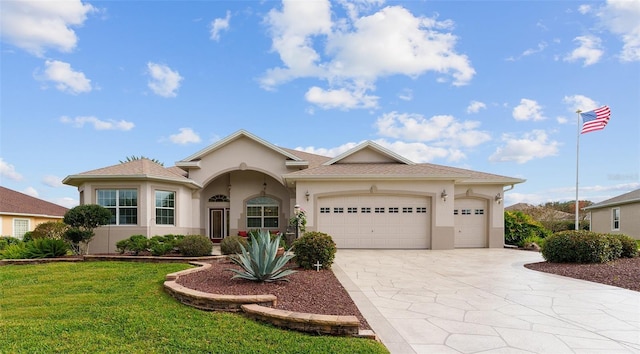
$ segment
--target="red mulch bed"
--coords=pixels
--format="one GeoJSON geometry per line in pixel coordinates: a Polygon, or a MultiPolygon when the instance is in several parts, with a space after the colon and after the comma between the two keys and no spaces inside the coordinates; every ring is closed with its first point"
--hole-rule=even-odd
{"type": "Polygon", "coordinates": [[[524,265],[526,268],[539,271],[605,284],[640,292],[640,257],[634,258],[622,258],[611,262],[599,264],[550,263],[546,262],[533,263],[524,265]]]}
{"type": "Polygon", "coordinates": [[[204,292],[229,295],[249,295],[272,294],[277,297],[277,308],[290,311],[328,315],[354,315],[360,320],[360,329],[370,329],[370,327],[347,292],[331,270],[304,270],[297,267],[297,272],[288,276],[289,282],[281,281],[266,283],[261,283],[240,279],[231,279],[234,273],[226,269],[232,268],[241,269],[237,266],[229,262],[220,263],[211,261],[212,266],[210,269],[185,275],[178,278],[178,283],[186,287],[204,292]]]}

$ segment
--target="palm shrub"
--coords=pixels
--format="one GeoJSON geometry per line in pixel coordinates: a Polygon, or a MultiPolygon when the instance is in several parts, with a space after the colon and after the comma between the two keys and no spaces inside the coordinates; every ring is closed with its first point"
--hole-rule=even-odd
{"type": "Polygon", "coordinates": [[[336,244],[328,234],[319,232],[307,232],[301,237],[293,242],[293,249],[295,253],[295,262],[301,267],[305,269],[312,269],[314,263],[319,261],[323,268],[328,269],[331,267],[336,253],[336,244]]]}
{"type": "Polygon", "coordinates": [[[248,244],[246,238],[239,236],[227,236],[222,240],[220,244],[221,252],[223,255],[227,255],[238,254],[242,252],[241,245],[247,248],[248,244]]]}
{"type": "Polygon", "coordinates": [[[34,259],[37,258],[51,258],[60,257],[66,255],[69,249],[69,245],[65,241],[60,239],[38,238],[25,244],[25,251],[24,258],[34,259]]]}
{"type": "Polygon", "coordinates": [[[184,256],[191,257],[195,257],[211,255],[212,250],[213,246],[210,240],[206,237],[202,235],[188,235],[178,242],[177,247],[180,253],[184,256]]]}
{"type": "Polygon", "coordinates": [[[239,270],[235,269],[228,269],[236,274],[231,279],[238,278],[260,282],[289,281],[285,277],[295,272],[294,270],[282,268],[294,257],[290,252],[286,252],[278,257],[277,253],[280,241],[280,236],[277,236],[275,240],[271,239],[269,231],[262,231],[250,235],[251,241],[246,248],[240,243],[241,253],[229,258],[243,269],[239,270]]]}
{"type": "Polygon", "coordinates": [[[6,248],[10,246],[15,244],[19,244],[24,242],[19,239],[11,236],[0,236],[0,252],[6,248]]]}
{"type": "Polygon", "coordinates": [[[26,247],[24,242],[19,242],[21,243],[16,243],[12,244],[0,251],[0,259],[26,259],[26,247]]]}

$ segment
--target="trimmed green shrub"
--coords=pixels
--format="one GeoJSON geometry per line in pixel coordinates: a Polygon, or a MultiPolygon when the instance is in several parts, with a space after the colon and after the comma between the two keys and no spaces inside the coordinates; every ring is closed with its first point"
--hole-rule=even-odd
{"type": "Polygon", "coordinates": [[[241,245],[246,249],[248,246],[248,242],[246,238],[239,236],[227,236],[222,240],[220,244],[221,252],[223,255],[227,255],[240,254],[242,251],[241,245]]]}
{"type": "Polygon", "coordinates": [[[137,256],[140,252],[147,251],[149,247],[149,240],[146,236],[138,234],[139,235],[133,235],[126,239],[117,242],[116,247],[121,254],[128,252],[132,252],[137,256]]]}
{"type": "Polygon", "coordinates": [[[251,241],[247,248],[241,245],[241,253],[229,258],[243,269],[239,270],[235,269],[228,269],[236,274],[231,279],[238,278],[261,282],[288,281],[285,277],[296,271],[289,269],[283,269],[287,262],[294,256],[288,252],[280,256],[276,255],[280,244],[279,235],[274,240],[268,231],[259,231],[258,236],[250,235],[251,241]]]}
{"type": "Polygon", "coordinates": [[[293,242],[293,249],[295,253],[295,262],[301,267],[305,269],[312,269],[314,264],[319,261],[324,269],[329,269],[333,262],[336,251],[336,244],[328,234],[319,232],[308,232],[293,242]]]}
{"type": "Polygon", "coordinates": [[[171,253],[175,249],[175,245],[176,241],[173,235],[159,236],[158,235],[152,237],[148,242],[148,248],[153,256],[160,256],[165,255],[171,253]]]}
{"type": "Polygon", "coordinates": [[[505,244],[520,246],[525,238],[536,236],[542,238],[546,237],[551,233],[543,227],[540,223],[536,221],[530,216],[519,211],[505,211],[504,215],[505,233],[505,244]]]}
{"type": "Polygon", "coordinates": [[[33,233],[32,231],[28,231],[23,235],[22,240],[24,242],[32,241],[34,239],[33,237],[33,233]]]}
{"type": "Polygon", "coordinates": [[[544,247],[542,249],[542,255],[547,261],[557,263],[602,263],[617,259],[622,253],[622,244],[618,238],[583,230],[558,232],[546,238],[544,247]]]}
{"type": "Polygon", "coordinates": [[[51,258],[60,257],[66,255],[69,249],[69,245],[63,240],[57,239],[43,238],[39,238],[32,241],[25,243],[25,251],[24,258],[34,259],[37,258],[51,258]]]}
{"type": "Polygon", "coordinates": [[[186,235],[177,245],[179,251],[183,256],[192,257],[204,256],[211,255],[212,250],[213,246],[210,240],[206,236],[198,235],[186,235]]]}
{"type": "Polygon", "coordinates": [[[69,227],[69,226],[62,222],[58,221],[49,221],[37,225],[31,233],[31,238],[34,239],[44,238],[57,239],[63,239],[65,233],[69,227]]]}
{"type": "Polygon", "coordinates": [[[627,235],[621,234],[607,234],[607,236],[615,238],[619,240],[621,244],[622,249],[620,257],[629,258],[635,258],[638,254],[638,248],[636,240],[627,235]]]}
{"type": "Polygon", "coordinates": [[[0,251],[1,251],[12,245],[19,244],[20,244],[24,242],[19,239],[11,236],[0,236],[0,251]]]}

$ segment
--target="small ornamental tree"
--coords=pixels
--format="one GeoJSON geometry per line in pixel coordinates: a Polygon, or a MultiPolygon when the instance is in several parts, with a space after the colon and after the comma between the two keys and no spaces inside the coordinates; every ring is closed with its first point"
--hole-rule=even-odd
{"type": "Polygon", "coordinates": [[[37,225],[33,231],[31,235],[32,239],[46,238],[51,239],[63,239],[65,233],[69,227],[68,225],[62,222],[58,221],[49,221],[37,225]]]}
{"type": "Polygon", "coordinates": [[[79,254],[82,243],[86,246],[95,234],[94,229],[100,226],[108,224],[112,217],[111,211],[99,205],[92,204],[78,206],[71,209],[66,213],[63,220],[70,228],[65,233],[65,238],[71,243],[74,253],[79,254]]]}

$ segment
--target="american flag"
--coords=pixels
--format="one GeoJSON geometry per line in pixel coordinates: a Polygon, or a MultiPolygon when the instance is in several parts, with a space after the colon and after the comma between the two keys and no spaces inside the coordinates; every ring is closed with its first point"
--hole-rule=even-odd
{"type": "Polygon", "coordinates": [[[607,106],[603,106],[591,111],[580,113],[580,115],[583,121],[583,125],[581,130],[581,134],[603,129],[609,121],[610,117],[610,108],[607,106]]]}

